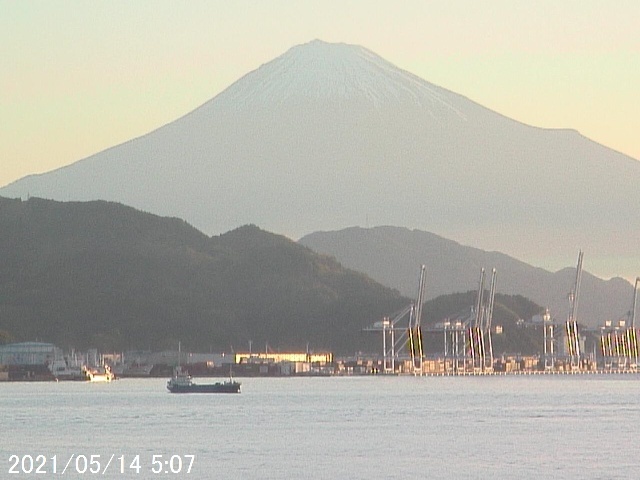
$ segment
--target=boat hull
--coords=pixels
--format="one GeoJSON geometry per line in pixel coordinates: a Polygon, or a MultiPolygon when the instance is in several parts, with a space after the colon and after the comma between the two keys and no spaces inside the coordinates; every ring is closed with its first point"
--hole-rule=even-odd
{"type": "Polygon", "coordinates": [[[176,385],[168,385],[167,388],[172,393],[240,393],[240,383],[236,382],[224,382],[226,383],[206,384],[176,385]]]}
{"type": "Polygon", "coordinates": [[[104,367],[96,367],[94,368],[84,367],[84,373],[85,377],[89,382],[98,383],[111,382],[115,377],[109,366],[105,365],[104,367]]]}

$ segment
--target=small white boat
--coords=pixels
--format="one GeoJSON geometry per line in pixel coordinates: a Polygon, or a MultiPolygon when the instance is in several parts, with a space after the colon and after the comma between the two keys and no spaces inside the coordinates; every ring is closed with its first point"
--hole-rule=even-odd
{"type": "Polygon", "coordinates": [[[84,373],[87,380],[91,382],[110,382],[115,379],[115,376],[108,365],[97,367],[84,367],[84,373]]]}

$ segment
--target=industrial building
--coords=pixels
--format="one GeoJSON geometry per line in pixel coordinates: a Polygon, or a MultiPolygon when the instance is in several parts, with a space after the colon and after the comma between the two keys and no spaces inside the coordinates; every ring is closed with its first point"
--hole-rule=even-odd
{"type": "Polygon", "coordinates": [[[0,365],[46,365],[50,364],[57,358],[62,358],[62,350],[52,344],[37,342],[23,342],[4,345],[0,345],[0,365]]]}

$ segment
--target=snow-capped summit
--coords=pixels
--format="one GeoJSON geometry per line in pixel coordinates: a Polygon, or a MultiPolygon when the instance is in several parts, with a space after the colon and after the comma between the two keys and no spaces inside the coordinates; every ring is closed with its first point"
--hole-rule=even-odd
{"type": "Polygon", "coordinates": [[[362,46],[339,43],[328,43],[318,39],[305,44],[294,46],[285,53],[245,76],[216,98],[216,103],[230,105],[234,107],[278,104],[315,99],[320,101],[341,99],[347,101],[367,100],[379,109],[384,105],[414,104],[418,107],[437,108],[460,114],[446,99],[450,93],[408,72],[402,70],[362,46]]]}

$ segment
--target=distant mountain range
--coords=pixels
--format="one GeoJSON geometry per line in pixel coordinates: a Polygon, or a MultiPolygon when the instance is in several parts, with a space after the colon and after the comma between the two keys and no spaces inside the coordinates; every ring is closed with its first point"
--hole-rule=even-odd
{"type": "Polygon", "coordinates": [[[245,226],[216,237],[208,237],[178,218],[163,218],[110,202],[57,202],[32,198],[28,201],[11,200],[0,197],[0,341],[40,340],[76,348],[96,347],[105,350],[148,349],[175,349],[178,343],[194,351],[247,351],[251,340],[254,348],[331,350],[337,353],[352,353],[358,350],[378,351],[378,338],[362,332],[362,328],[410,303],[394,290],[380,285],[364,275],[344,268],[332,258],[320,255],[284,237],[263,231],[253,226],[245,226]]]}
{"type": "MultiPolygon", "coordinates": [[[[565,320],[569,311],[568,295],[573,287],[575,279],[575,268],[566,268],[554,273],[534,267],[501,253],[485,251],[463,245],[431,233],[397,227],[377,227],[368,229],[352,228],[330,232],[319,232],[303,237],[299,242],[317,252],[333,256],[344,266],[364,273],[384,285],[397,289],[404,295],[413,298],[417,293],[419,266],[424,263],[427,267],[427,298],[433,298],[441,295],[477,289],[481,268],[497,269],[497,291],[501,293],[523,295],[538,304],[549,308],[553,317],[560,321],[565,320]]],[[[633,302],[633,286],[619,277],[605,281],[584,271],[582,280],[578,307],[578,321],[591,326],[603,325],[605,320],[626,319],[633,302]]],[[[585,253],[585,269],[589,263],[589,256],[585,253]]]]}
{"type": "Polygon", "coordinates": [[[588,252],[594,266],[615,259],[626,258],[618,274],[635,278],[640,260],[637,238],[640,227],[640,162],[596,143],[574,131],[536,128],[512,120],[400,69],[362,47],[314,41],[294,48],[247,75],[194,111],[150,133],[46,174],[28,176],[0,189],[0,196],[25,198],[35,196],[60,200],[113,200],[156,214],[180,217],[211,235],[251,223],[293,238],[318,230],[334,230],[355,225],[396,225],[430,230],[482,248],[507,252],[525,260],[563,259],[582,248],[588,252]]]}

